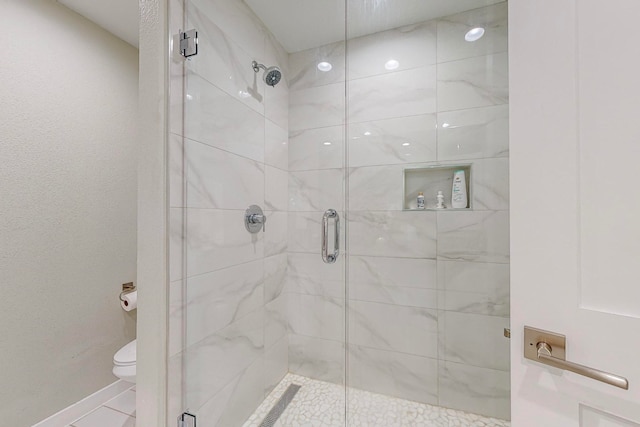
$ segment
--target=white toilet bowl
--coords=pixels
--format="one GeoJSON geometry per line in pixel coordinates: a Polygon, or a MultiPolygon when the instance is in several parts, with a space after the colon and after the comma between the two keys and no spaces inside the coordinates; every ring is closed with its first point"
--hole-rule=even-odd
{"type": "Polygon", "coordinates": [[[117,377],[127,382],[136,383],[136,340],[134,340],[122,347],[114,356],[113,361],[114,365],[113,370],[113,374],[117,377]]]}

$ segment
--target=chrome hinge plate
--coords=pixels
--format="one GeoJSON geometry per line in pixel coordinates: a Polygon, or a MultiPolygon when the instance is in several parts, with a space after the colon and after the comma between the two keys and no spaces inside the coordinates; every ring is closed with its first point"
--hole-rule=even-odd
{"type": "Polygon", "coordinates": [[[179,46],[180,54],[186,58],[197,55],[198,53],[198,32],[194,29],[193,29],[179,33],[179,46]]]}
{"type": "Polygon", "coordinates": [[[178,427],[196,427],[196,416],[187,412],[182,413],[178,418],[178,427]]]}

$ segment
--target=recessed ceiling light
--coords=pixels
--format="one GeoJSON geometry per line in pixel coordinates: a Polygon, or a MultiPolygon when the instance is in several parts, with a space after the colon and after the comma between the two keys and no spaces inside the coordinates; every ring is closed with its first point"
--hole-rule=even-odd
{"type": "Polygon", "coordinates": [[[317,64],[317,68],[321,71],[326,72],[330,71],[332,68],[332,64],[324,61],[317,64]]]}
{"type": "Polygon", "coordinates": [[[484,35],[485,31],[485,29],[481,27],[477,27],[468,31],[465,35],[465,40],[469,42],[473,42],[478,40],[484,35]]]}
{"type": "Polygon", "coordinates": [[[401,145],[403,146],[408,146],[411,144],[408,142],[406,142],[401,145]]]}
{"type": "Polygon", "coordinates": [[[328,141],[324,141],[326,142],[323,142],[323,145],[327,146],[332,145],[332,143],[328,141]]]}
{"type": "Polygon", "coordinates": [[[393,58],[385,63],[385,69],[389,70],[393,70],[398,68],[399,66],[399,62],[393,58]]]}

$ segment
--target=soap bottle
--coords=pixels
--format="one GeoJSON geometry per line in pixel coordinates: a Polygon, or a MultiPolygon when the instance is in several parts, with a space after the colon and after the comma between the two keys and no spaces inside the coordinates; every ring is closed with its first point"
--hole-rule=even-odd
{"type": "Polygon", "coordinates": [[[458,170],[454,172],[453,180],[452,193],[452,197],[451,204],[452,208],[467,208],[468,201],[466,184],[465,171],[463,170],[458,170]]]}
{"type": "Polygon", "coordinates": [[[446,207],[444,203],[444,196],[442,191],[440,190],[439,190],[436,197],[437,201],[436,205],[436,209],[445,209],[446,207]]]}
{"type": "Polygon", "coordinates": [[[425,209],[425,198],[423,192],[419,192],[417,198],[417,208],[420,209],[425,209]]]}

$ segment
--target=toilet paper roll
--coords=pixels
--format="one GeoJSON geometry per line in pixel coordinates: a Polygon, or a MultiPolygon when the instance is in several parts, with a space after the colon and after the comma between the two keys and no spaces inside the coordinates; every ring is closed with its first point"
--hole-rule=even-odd
{"type": "Polygon", "coordinates": [[[135,291],[127,294],[122,297],[121,303],[121,307],[126,311],[131,311],[137,308],[137,291],[135,291]]]}

